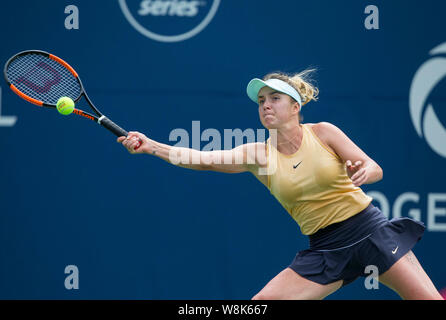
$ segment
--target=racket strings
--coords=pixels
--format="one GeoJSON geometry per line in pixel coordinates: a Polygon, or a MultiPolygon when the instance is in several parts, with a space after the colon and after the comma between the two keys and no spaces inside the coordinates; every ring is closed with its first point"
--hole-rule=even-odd
{"type": "Polygon", "coordinates": [[[7,76],[9,81],[20,91],[31,98],[41,101],[46,104],[55,105],[60,97],[67,96],[76,101],[81,93],[81,88],[79,83],[75,76],[66,68],[62,65],[46,56],[34,53],[29,53],[18,57],[11,62],[7,68],[7,76]]]}

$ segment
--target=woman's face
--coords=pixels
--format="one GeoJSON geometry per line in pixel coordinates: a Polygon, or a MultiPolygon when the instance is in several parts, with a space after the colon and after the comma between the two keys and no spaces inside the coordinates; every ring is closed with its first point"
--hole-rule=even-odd
{"type": "Polygon", "coordinates": [[[268,129],[279,129],[284,124],[290,121],[293,117],[297,115],[300,109],[298,103],[288,95],[277,91],[271,88],[265,86],[258,92],[259,114],[260,120],[263,126],[268,129]]]}

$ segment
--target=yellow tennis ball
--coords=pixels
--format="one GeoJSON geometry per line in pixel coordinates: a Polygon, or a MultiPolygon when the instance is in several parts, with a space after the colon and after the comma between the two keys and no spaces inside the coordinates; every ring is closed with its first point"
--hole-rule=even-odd
{"type": "Polygon", "coordinates": [[[61,97],[57,102],[56,106],[59,113],[63,114],[64,115],[68,115],[72,113],[74,109],[75,105],[73,100],[71,98],[67,97],[61,97]]]}

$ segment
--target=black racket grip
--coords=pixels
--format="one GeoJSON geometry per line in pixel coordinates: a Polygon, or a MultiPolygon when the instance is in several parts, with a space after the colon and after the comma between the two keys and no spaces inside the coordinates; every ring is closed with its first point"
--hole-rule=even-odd
{"type": "Polygon", "coordinates": [[[127,138],[128,132],[117,125],[115,123],[105,116],[101,116],[103,117],[99,118],[98,123],[113,133],[118,137],[122,136],[126,136],[127,138]]]}

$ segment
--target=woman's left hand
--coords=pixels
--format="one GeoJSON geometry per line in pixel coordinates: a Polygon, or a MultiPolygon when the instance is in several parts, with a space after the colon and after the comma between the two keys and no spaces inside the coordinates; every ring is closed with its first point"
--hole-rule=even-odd
{"type": "Polygon", "coordinates": [[[347,173],[350,178],[355,186],[358,187],[365,183],[366,182],[368,178],[368,174],[366,169],[363,165],[362,161],[356,161],[353,165],[350,160],[346,160],[346,165],[347,173]]]}

